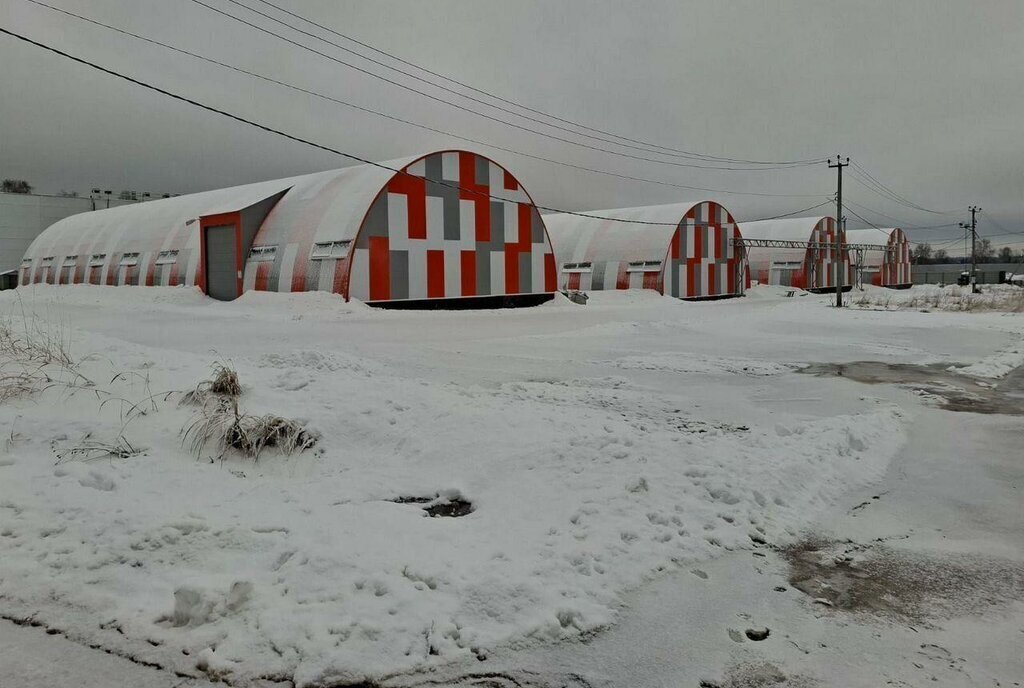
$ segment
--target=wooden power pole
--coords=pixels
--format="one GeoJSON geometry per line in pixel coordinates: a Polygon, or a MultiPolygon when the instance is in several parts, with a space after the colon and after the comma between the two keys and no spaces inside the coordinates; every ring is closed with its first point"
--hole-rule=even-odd
{"type": "Polygon", "coordinates": [[[842,268],[843,264],[842,257],[843,246],[842,201],[842,169],[849,165],[849,156],[844,161],[837,153],[835,165],[829,157],[828,167],[837,169],[836,220],[836,231],[833,254],[833,271],[836,290],[836,307],[842,307],[842,292],[844,277],[842,268]]]}
{"type": "Polygon", "coordinates": [[[959,223],[961,227],[970,231],[971,235],[971,260],[970,281],[972,293],[980,293],[977,287],[976,276],[976,213],[982,210],[980,207],[972,205],[968,207],[971,214],[971,221],[969,225],[963,222],[959,223]]]}

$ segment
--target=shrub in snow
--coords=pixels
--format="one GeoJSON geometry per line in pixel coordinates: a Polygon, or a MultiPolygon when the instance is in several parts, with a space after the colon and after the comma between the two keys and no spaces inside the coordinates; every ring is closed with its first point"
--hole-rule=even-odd
{"type": "Polygon", "coordinates": [[[33,394],[53,386],[59,386],[73,390],[93,387],[92,381],[82,375],[70,353],[70,341],[62,328],[46,328],[37,318],[26,315],[21,326],[17,327],[10,321],[0,322],[0,403],[19,397],[33,394]]]}
{"type": "Polygon", "coordinates": [[[229,363],[215,362],[212,367],[214,373],[212,378],[198,383],[194,389],[186,393],[182,399],[182,403],[190,403],[203,404],[207,402],[213,397],[236,397],[240,395],[242,390],[237,372],[229,363]]]}
{"type": "Polygon", "coordinates": [[[265,447],[277,448],[287,455],[310,448],[318,441],[320,435],[306,429],[300,422],[270,414],[255,416],[241,413],[234,398],[219,397],[215,402],[204,404],[193,421],[184,431],[185,440],[190,442],[192,452],[198,456],[211,441],[219,447],[218,458],[222,458],[230,450],[234,450],[249,458],[257,459],[265,447]]]}

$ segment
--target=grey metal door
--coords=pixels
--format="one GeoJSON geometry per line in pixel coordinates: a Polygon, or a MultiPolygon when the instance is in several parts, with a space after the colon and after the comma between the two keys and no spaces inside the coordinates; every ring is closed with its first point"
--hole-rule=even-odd
{"type": "Polygon", "coordinates": [[[219,300],[233,300],[239,296],[236,253],[236,229],[235,225],[205,227],[205,267],[208,295],[219,300]]]}

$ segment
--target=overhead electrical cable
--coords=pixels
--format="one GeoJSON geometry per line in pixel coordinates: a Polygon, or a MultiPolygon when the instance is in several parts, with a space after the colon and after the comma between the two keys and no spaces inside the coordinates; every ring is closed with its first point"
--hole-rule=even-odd
{"type": "MultiPolygon", "coordinates": [[[[222,116],[283,138],[344,157],[354,161],[408,177],[423,178],[405,171],[369,159],[300,137],[195,100],[76,56],[8,29],[0,26],[0,32],[24,42],[88,67],[173,99],[222,116]]],[[[677,226],[678,222],[658,222],[618,218],[590,213],[566,210],[534,203],[520,203],[540,210],[627,224],[663,226],[677,226]]],[[[504,198],[446,181],[429,180],[431,184],[457,189],[470,195],[504,201],[504,198]]]]}
{"type": "Polygon", "coordinates": [[[728,190],[680,184],[668,181],[635,176],[576,164],[521,151],[485,141],[465,136],[379,111],[263,75],[145,36],[36,0],[25,0],[31,3],[115,32],[254,78],[327,101],[424,130],[524,157],[577,170],[633,181],[653,184],[692,191],[738,195],[803,198],[815,197],[820,194],[787,194],[728,190]]]}
{"type": "MultiPolygon", "coordinates": [[[[623,158],[656,164],[683,168],[708,169],[727,171],[767,171],[812,165],[817,164],[819,160],[791,164],[759,167],[734,167],[718,165],[704,165],[666,160],[660,160],[614,150],[577,141],[505,120],[459,104],[373,72],[307,45],[213,6],[201,0],[189,0],[192,2],[230,19],[277,38],[290,44],[366,75],[410,92],[506,126],[571,145],[623,158]]],[[[313,34],[291,27],[298,32],[318,38],[313,34]]]]}
{"type": "MultiPolygon", "coordinates": [[[[620,141],[597,137],[590,137],[607,142],[616,143],[622,141],[647,147],[637,149],[657,153],[672,154],[711,161],[767,165],[793,164],[822,162],[825,158],[784,161],[765,161],[717,156],[674,148],[625,136],[590,126],[536,109],[432,70],[366,43],[267,0],[255,0],[266,6],[383,56],[412,68],[492,99],[577,128],[611,137],[620,141]]],[[[420,78],[347,48],[331,43],[340,49],[387,68],[420,80],[458,95],[492,107],[496,106],[444,87],[432,81],[420,78]]],[[[280,21],[235,0],[227,0],[255,13],[281,23],[280,21]]],[[[497,107],[497,109],[523,118],[523,114],[497,107]]],[[[541,120],[526,118],[550,126],[555,126],[541,120]]],[[[587,135],[580,132],[573,132],[578,135],[587,135]]]]}
{"type": "MultiPolygon", "coordinates": [[[[858,179],[858,182],[889,199],[916,210],[933,214],[944,215],[953,214],[960,211],[955,210],[943,211],[927,208],[913,202],[898,194],[889,187],[881,182],[861,165],[854,161],[852,164],[856,173],[862,175],[870,184],[866,184],[858,179]]],[[[855,173],[854,178],[858,176],[855,173]]]]}
{"type": "Polygon", "coordinates": [[[887,214],[848,198],[844,194],[844,204],[848,203],[857,207],[865,211],[870,212],[894,221],[898,227],[905,229],[922,230],[938,229],[957,226],[957,223],[948,223],[936,225],[916,225],[887,214]]]}
{"type": "Polygon", "coordinates": [[[755,222],[771,220],[784,218],[803,213],[834,203],[834,199],[828,198],[823,202],[810,207],[801,209],[787,213],[744,221],[739,223],[741,225],[747,222],[755,222]]]}

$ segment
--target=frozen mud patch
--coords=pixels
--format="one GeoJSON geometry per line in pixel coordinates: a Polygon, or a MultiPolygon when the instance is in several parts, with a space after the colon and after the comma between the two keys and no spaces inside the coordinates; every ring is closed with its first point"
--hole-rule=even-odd
{"type": "Polygon", "coordinates": [[[777,375],[792,371],[796,366],[780,362],[755,359],[724,358],[707,356],[696,356],[691,353],[684,352],[680,353],[630,356],[600,363],[613,365],[622,369],[635,369],[659,371],[681,374],[717,374],[724,373],[759,377],[777,375]]]}
{"type": "Polygon", "coordinates": [[[961,412],[993,414],[1024,415],[1024,368],[1018,368],[996,383],[978,380],[962,373],[968,369],[951,367],[946,364],[930,364],[924,365],[867,361],[857,361],[846,363],[826,363],[812,364],[803,368],[798,372],[825,377],[829,376],[844,377],[867,384],[894,384],[911,389],[923,396],[936,400],[946,410],[961,412]]]}
{"type": "Polygon", "coordinates": [[[720,680],[710,679],[701,680],[698,685],[702,688],[767,688],[771,686],[778,686],[782,688],[812,688],[819,685],[817,681],[803,676],[786,674],[780,668],[769,662],[752,662],[733,665],[727,670],[724,677],[720,680]]]}
{"type": "Polygon", "coordinates": [[[881,544],[870,546],[838,543],[811,538],[781,550],[790,567],[789,584],[825,607],[901,622],[925,624],[932,620],[977,614],[1012,601],[1024,601],[1024,563],[1003,559],[955,555],[934,555],[894,549],[881,544]]]}

